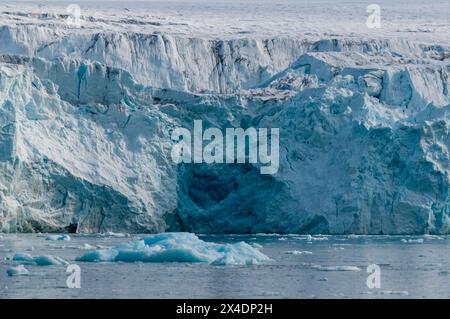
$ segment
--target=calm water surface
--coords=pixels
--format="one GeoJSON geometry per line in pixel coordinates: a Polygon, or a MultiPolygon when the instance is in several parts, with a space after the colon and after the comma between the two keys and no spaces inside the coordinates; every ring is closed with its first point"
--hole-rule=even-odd
{"type": "Polygon", "coordinates": [[[199,298],[450,298],[450,237],[424,236],[413,237],[405,236],[266,236],[201,236],[202,240],[222,243],[244,241],[257,247],[274,261],[267,264],[251,266],[218,266],[195,263],[91,263],[75,262],[75,258],[85,253],[90,246],[110,247],[116,244],[135,240],[141,236],[130,236],[126,238],[78,235],[74,235],[70,241],[46,241],[46,235],[27,234],[13,235],[0,235],[0,298],[199,298]],[[7,269],[16,264],[9,259],[16,253],[27,253],[33,255],[53,255],[79,265],[81,269],[81,289],[68,289],[66,283],[67,277],[66,266],[24,266],[30,271],[30,275],[8,277],[7,269]],[[368,276],[367,267],[376,263],[380,268],[381,288],[369,289],[366,282],[368,276]]]}

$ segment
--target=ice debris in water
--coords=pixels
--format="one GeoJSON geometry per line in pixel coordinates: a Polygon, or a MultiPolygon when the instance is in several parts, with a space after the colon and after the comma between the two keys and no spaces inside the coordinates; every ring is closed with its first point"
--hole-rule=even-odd
{"type": "Polygon", "coordinates": [[[309,234],[308,234],[304,236],[297,236],[293,237],[294,239],[299,240],[306,240],[307,242],[318,241],[324,241],[328,240],[328,237],[324,236],[313,236],[309,234]]]}
{"type": "Polygon", "coordinates": [[[78,247],[78,249],[83,250],[92,250],[96,248],[96,247],[93,246],[87,243],[86,243],[82,246],[78,247]]]}
{"type": "Polygon", "coordinates": [[[328,266],[316,265],[312,265],[311,268],[321,271],[360,271],[362,270],[358,267],[354,266],[328,266]]]}
{"type": "Polygon", "coordinates": [[[245,242],[241,242],[233,244],[220,244],[202,241],[195,234],[187,233],[163,233],[155,235],[151,235],[137,241],[118,245],[112,248],[92,251],[80,256],[76,261],[95,262],[191,262],[202,262],[217,265],[245,265],[258,264],[270,261],[270,258],[265,255],[245,242]]]}
{"type": "Polygon", "coordinates": [[[130,237],[130,235],[129,234],[119,233],[109,232],[105,232],[107,233],[101,233],[100,236],[103,237],[114,237],[119,238],[130,237]]]}
{"type": "Polygon", "coordinates": [[[68,235],[63,234],[61,235],[48,235],[46,238],[46,240],[53,241],[66,241],[71,240],[71,237],[68,235]]]}
{"type": "Polygon", "coordinates": [[[425,234],[424,237],[424,239],[431,240],[443,240],[446,239],[442,236],[435,235],[425,234]]]}
{"type": "Polygon", "coordinates": [[[7,271],[8,276],[12,277],[13,276],[29,275],[29,271],[22,265],[18,265],[20,266],[12,267],[8,268],[7,271]]]}
{"type": "Polygon", "coordinates": [[[294,250],[290,251],[286,251],[285,254],[298,255],[310,255],[313,253],[310,251],[303,251],[294,250]]]}
{"type": "Polygon", "coordinates": [[[12,260],[17,262],[21,262],[29,264],[35,264],[39,266],[61,265],[64,265],[69,264],[65,260],[59,257],[50,255],[46,255],[38,256],[34,257],[28,254],[22,254],[18,253],[13,256],[12,260]]]}
{"type": "Polygon", "coordinates": [[[404,243],[423,243],[424,241],[424,239],[423,238],[420,238],[416,239],[401,239],[401,242],[404,243]]]}

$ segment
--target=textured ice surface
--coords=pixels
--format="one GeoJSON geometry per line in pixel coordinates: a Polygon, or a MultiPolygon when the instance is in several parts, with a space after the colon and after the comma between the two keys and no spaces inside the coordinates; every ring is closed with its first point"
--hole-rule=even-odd
{"type": "Polygon", "coordinates": [[[28,275],[29,273],[29,271],[22,265],[18,265],[20,266],[11,267],[7,269],[7,272],[8,276],[12,277],[13,276],[17,276],[28,275]]]}
{"type": "Polygon", "coordinates": [[[16,262],[26,263],[29,264],[34,264],[40,266],[60,265],[64,265],[68,263],[63,259],[57,256],[47,255],[38,256],[34,257],[28,254],[26,254],[18,253],[13,256],[12,260],[16,262]]]}
{"type": "Polygon", "coordinates": [[[77,258],[78,261],[95,262],[199,262],[203,262],[215,265],[251,265],[264,263],[271,260],[258,250],[244,242],[229,244],[219,244],[203,241],[193,234],[189,233],[162,233],[160,234],[148,236],[139,241],[118,245],[112,248],[106,249],[102,249],[89,252],[77,258]]]}
{"type": "Polygon", "coordinates": [[[261,2],[250,18],[237,2],[211,4],[201,1],[193,4],[170,1],[153,5],[110,3],[100,9],[81,4],[86,16],[81,28],[66,25],[63,6],[0,5],[0,230],[7,232],[107,232],[126,233],[176,231],[207,233],[329,233],[388,234],[449,233],[450,194],[449,189],[449,57],[449,7],[447,1],[434,0],[424,8],[421,1],[382,3],[382,30],[372,30],[365,27],[365,5],[354,2],[345,5],[286,1],[284,6],[261,2]],[[195,119],[203,119],[205,126],[230,127],[280,127],[280,170],[275,176],[260,175],[258,165],[174,165],[169,155],[173,144],[169,134],[176,126],[191,127],[195,119]]]}

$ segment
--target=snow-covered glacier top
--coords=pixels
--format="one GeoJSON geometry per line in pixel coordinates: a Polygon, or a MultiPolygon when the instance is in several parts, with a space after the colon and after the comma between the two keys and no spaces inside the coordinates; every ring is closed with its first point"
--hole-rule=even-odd
{"type": "Polygon", "coordinates": [[[367,1],[225,1],[170,1],[102,2],[77,1],[82,11],[80,24],[67,23],[66,1],[0,2],[0,231],[157,232],[170,230],[210,233],[253,233],[257,232],[399,234],[450,232],[449,126],[450,84],[450,32],[448,1],[379,1],[382,28],[367,28],[367,1]],[[280,168],[276,175],[260,175],[258,165],[197,164],[176,165],[169,156],[174,142],[169,138],[174,128],[181,126],[190,128],[197,119],[213,127],[259,127],[280,129],[280,168]]]}
{"type": "Polygon", "coordinates": [[[22,1],[0,1],[0,24],[5,25],[34,25],[56,27],[55,33],[60,34],[67,26],[64,21],[67,16],[66,6],[75,3],[81,7],[82,28],[76,30],[72,28],[69,32],[94,32],[98,31],[150,33],[157,32],[167,34],[220,39],[259,37],[269,38],[278,36],[301,37],[356,37],[385,38],[390,37],[431,42],[450,43],[450,28],[448,22],[450,7],[447,0],[422,1],[418,0],[380,0],[376,1],[346,0],[277,0],[248,0],[244,1],[234,0],[134,0],[125,2],[116,0],[104,0],[94,1],[82,0],[74,1],[64,0],[22,1]],[[382,29],[371,29],[366,26],[367,6],[373,3],[380,5],[382,29]]]}

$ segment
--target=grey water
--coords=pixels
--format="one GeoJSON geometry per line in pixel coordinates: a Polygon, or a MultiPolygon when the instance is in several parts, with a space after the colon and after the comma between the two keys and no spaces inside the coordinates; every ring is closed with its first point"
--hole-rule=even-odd
{"type": "Polygon", "coordinates": [[[201,236],[202,240],[220,243],[231,243],[244,241],[257,247],[273,260],[267,264],[246,266],[219,266],[200,263],[88,263],[75,261],[76,257],[85,253],[90,246],[109,247],[117,244],[135,240],[142,236],[134,235],[124,238],[93,235],[74,235],[70,241],[47,241],[45,235],[29,234],[2,234],[0,238],[0,299],[9,298],[450,298],[450,238],[446,236],[326,236],[274,235],[238,236],[234,235],[220,236],[201,236]],[[27,253],[33,255],[51,255],[60,257],[80,267],[81,285],[80,289],[67,287],[66,280],[70,274],[66,273],[67,266],[25,266],[29,271],[29,275],[8,277],[7,268],[17,264],[10,259],[16,253],[27,253]],[[379,265],[379,288],[367,284],[368,277],[374,273],[367,272],[367,267],[373,264],[379,265]]]}

